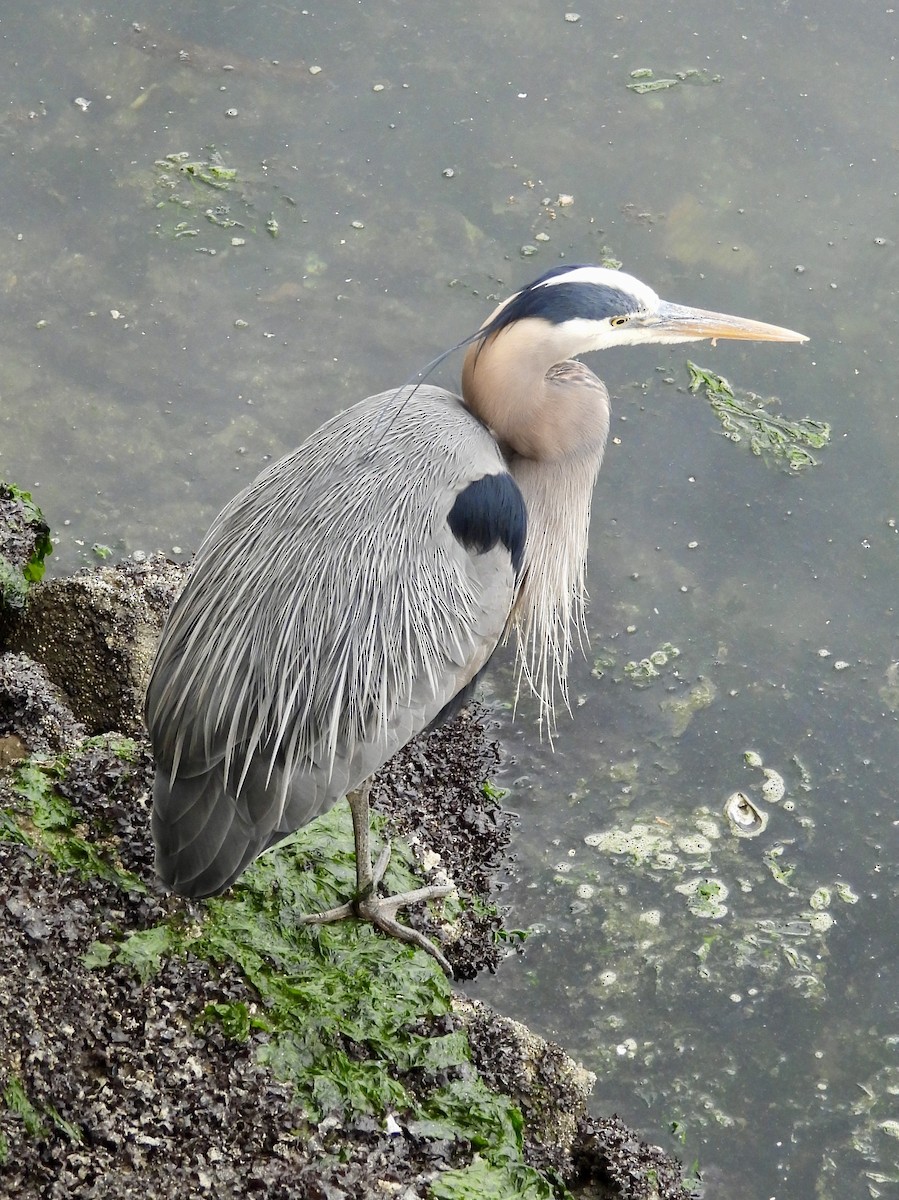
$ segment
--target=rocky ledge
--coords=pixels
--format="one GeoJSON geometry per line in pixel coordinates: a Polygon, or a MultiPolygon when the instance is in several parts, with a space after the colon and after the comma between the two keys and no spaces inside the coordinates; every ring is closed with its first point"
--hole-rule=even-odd
{"type": "Polygon", "coordinates": [[[597,1117],[587,1106],[593,1078],[552,1044],[464,995],[459,985],[509,952],[492,891],[505,862],[511,819],[484,785],[498,760],[487,715],[473,710],[409,746],[380,772],[373,793],[377,835],[395,839],[388,884],[393,890],[444,873],[460,894],[413,919],[443,946],[458,978],[452,988],[431,958],[354,922],[316,929],[297,925],[293,916],[346,894],[353,877],[349,817],[343,804],[255,864],[228,896],[199,905],[161,893],[154,879],[148,816],[152,763],[141,719],[141,689],[161,622],[185,571],[157,556],[38,585],[0,625],[0,1194],[26,1198],[287,1197],[505,1200],[514,1197],[689,1197],[678,1164],[611,1117],[597,1117]]]}

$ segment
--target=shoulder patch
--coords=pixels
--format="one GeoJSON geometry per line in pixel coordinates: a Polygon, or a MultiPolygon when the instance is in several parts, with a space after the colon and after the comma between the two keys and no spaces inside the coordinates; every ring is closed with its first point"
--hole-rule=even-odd
{"type": "Polygon", "coordinates": [[[472,482],[459,493],[448,516],[448,522],[453,535],[467,550],[486,554],[500,541],[509,552],[516,575],[521,571],[527,528],[527,510],[519,488],[510,474],[504,472],[485,476],[472,482]]]}

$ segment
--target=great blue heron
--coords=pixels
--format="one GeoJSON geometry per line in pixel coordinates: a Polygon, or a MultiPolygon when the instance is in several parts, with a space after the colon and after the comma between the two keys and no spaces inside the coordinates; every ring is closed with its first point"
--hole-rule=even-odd
{"type": "Polygon", "coordinates": [[[462,375],[462,397],[424,384],[373,395],[327,421],[295,451],[268,468],[224,509],[207,533],[163,631],[148,690],[146,714],[157,762],[152,823],[158,875],[175,892],[200,898],[224,891],[257,856],[347,796],[353,813],[357,893],[346,905],[305,919],[334,919],[356,913],[384,931],[429,950],[448,971],[447,959],[422,934],[396,921],[398,908],[450,892],[438,885],[391,897],[378,896],[390,844],[372,867],[367,780],[408,740],[459,707],[500,642],[514,631],[524,673],[550,720],[556,698],[564,694],[573,627],[582,615],[591,494],[606,444],[610,415],[607,388],[574,356],[612,346],[728,338],[800,342],[804,335],[767,324],[667,303],[630,275],[592,265],[554,268],[498,306],[469,342],[462,375]]]}

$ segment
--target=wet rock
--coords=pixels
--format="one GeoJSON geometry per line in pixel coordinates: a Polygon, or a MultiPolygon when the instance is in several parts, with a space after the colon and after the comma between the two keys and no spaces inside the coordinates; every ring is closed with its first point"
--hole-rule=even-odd
{"type": "Polygon", "coordinates": [[[583,1127],[574,1155],[574,1176],[569,1178],[569,1185],[574,1195],[585,1200],[606,1200],[610,1197],[619,1197],[623,1200],[691,1200],[692,1194],[683,1182],[680,1164],[660,1148],[645,1143],[614,1114],[607,1118],[592,1118],[583,1127]]]}
{"type": "Polygon", "coordinates": [[[27,757],[29,753],[27,745],[15,733],[0,736],[0,770],[27,757]]]}
{"type": "Polygon", "coordinates": [[[44,556],[50,551],[49,527],[28,494],[15,487],[0,481],[0,642],[7,615],[23,607],[32,579],[39,577],[44,556]]]}
{"type": "Polygon", "coordinates": [[[571,1059],[560,1047],[541,1038],[520,1023],[501,1015],[482,1003],[459,996],[452,1006],[467,1031],[474,1061],[482,1077],[489,1086],[510,1096],[521,1110],[525,1121],[525,1146],[527,1161],[539,1170],[552,1170],[564,1177],[571,1175],[572,1153],[587,1115],[587,1100],[595,1082],[595,1076],[571,1059]]]}
{"type": "Polygon", "coordinates": [[[187,570],[171,563],[159,553],[142,562],[127,561],[119,565],[83,571],[71,578],[43,583],[30,592],[26,614],[14,622],[8,637],[8,649],[26,653],[44,666],[51,681],[64,693],[76,718],[93,734],[114,730],[133,736],[143,734],[143,693],[162,623],[187,570]]]}
{"type": "Polygon", "coordinates": [[[23,654],[8,653],[0,656],[0,765],[26,757],[29,752],[56,753],[73,747],[86,735],[85,727],[76,720],[59,689],[50,681],[46,669],[23,654]]]}
{"type": "MultiPolygon", "coordinates": [[[[208,1005],[253,1007],[259,998],[238,966],[178,953],[144,976],[123,961],[96,968],[95,947],[170,921],[195,921],[196,907],[161,893],[153,878],[148,799],[153,767],[141,721],[141,690],[157,632],[184,573],[161,558],[104,569],[42,587],[17,636],[49,665],[38,666],[21,652],[0,657],[0,750],[13,760],[26,748],[59,755],[51,769],[58,814],[75,836],[96,847],[118,873],[102,875],[49,862],[26,819],[9,771],[0,771],[0,1097],[0,1194],[31,1200],[170,1200],[172,1196],[337,1200],[425,1200],[439,1171],[469,1163],[473,1150],[463,1139],[420,1136],[371,1116],[312,1118],[256,1058],[269,1035],[255,1028],[240,1042],[202,1018],[208,1005]],[[87,730],[126,730],[138,735],[124,754],[113,737],[84,739],[87,730]]],[[[591,1078],[561,1051],[482,1005],[459,999],[454,1013],[422,1018],[421,1034],[438,1037],[464,1025],[480,1077],[522,1107],[528,1162],[583,1182],[582,1195],[682,1200],[675,1164],[617,1122],[593,1120],[584,1114],[591,1078]]],[[[447,872],[466,896],[495,897],[497,869],[504,864],[512,820],[483,785],[499,758],[479,711],[471,708],[452,724],[417,739],[380,772],[372,794],[391,831],[414,841],[424,869],[447,872]]],[[[496,965],[500,916],[467,904],[456,929],[436,931],[460,977],[496,965]]]]}
{"type": "Polygon", "coordinates": [[[252,1045],[221,1044],[193,1028],[205,1004],[242,989],[242,982],[227,968],[214,979],[205,963],[169,963],[152,983],[141,985],[128,970],[88,971],[80,961],[92,940],[122,922],[141,922],[140,905],[120,899],[113,908],[105,884],[55,874],[22,847],[0,842],[0,953],[4,966],[0,981],[0,1091],[18,1088],[24,1098],[25,1117],[0,1105],[0,1133],[9,1154],[0,1168],[0,1195],[36,1199],[160,1197],[209,1193],[218,1197],[291,1194],[291,1177],[307,1160],[295,1130],[303,1117],[292,1101],[291,1091],[255,1064],[252,1045]],[[211,1189],[201,1186],[204,1174],[216,1183],[211,1189]]]}

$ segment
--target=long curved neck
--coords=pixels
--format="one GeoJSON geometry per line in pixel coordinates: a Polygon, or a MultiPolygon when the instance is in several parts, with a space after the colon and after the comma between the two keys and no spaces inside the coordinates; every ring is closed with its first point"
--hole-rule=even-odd
{"type": "Polygon", "coordinates": [[[548,322],[529,320],[507,327],[498,334],[468,348],[462,370],[462,396],[467,407],[492,430],[500,444],[525,458],[553,460],[593,453],[601,460],[608,429],[608,399],[604,387],[588,368],[567,358],[553,336],[554,328],[548,322]]]}
{"type": "Polygon", "coordinates": [[[541,723],[546,719],[551,734],[557,697],[567,705],[567,675],[575,628],[580,641],[584,623],[586,559],[592,494],[609,430],[608,393],[599,379],[580,362],[562,361],[527,337],[523,346],[512,327],[484,345],[479,356],[473,347],[468,352],[463,373],[463,398],[468,408],[490,428],[505,451],[510,471],[522,491],[528,514],[528,529],[521,581],[507,631],[516,633],[520,671],[539,700],[541,723]]]}

